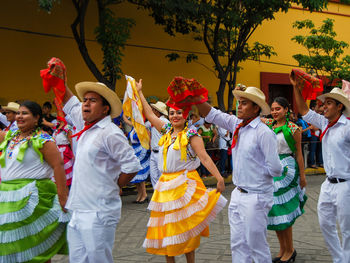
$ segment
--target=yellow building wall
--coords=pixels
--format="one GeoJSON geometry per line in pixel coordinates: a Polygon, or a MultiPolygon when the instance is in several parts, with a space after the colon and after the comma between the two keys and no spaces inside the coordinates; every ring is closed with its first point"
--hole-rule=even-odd
{"type": "MultiPolygon", "coordinates": [[[[44,94],[39,73],[40,69],[46,68],[46,62],[53,56],[61,58],[68,68],[68,86],[73,89],[74,85],[81,81],[95,80],[82,59],[74,39],[45,36],[7,30],[3,27],[72,37],[70,26],[75,17],[75,11],[70,0],[61,0],[61,4],[56,4],[50,15],[38,8],[36,0],[17,1],[3,0],[0,12],[0,70],[1,74],[0,95],[0,104],[4,104],[10,101],[27,99],[34,100],[40,103],[53,99],[53,94],[44,94]]],[[[199,55],[198,62],[187,64],[184,59],[169,63],[165,57],[170,51],[138,47],[126,46],[122,67],[124,73],[137,79],[143,78],[145,96],[156,96],[162,99],[167,97],[166,87],[174,76],[183,76],[189,78],[195,78],[208,88],[210,96],[214,99],[212,104],[216,105],[216,92],[219,82],[212,70],[213,64],[209,55],[199,55]]],[[[339,14],[350,15],[350,6],[341,4],[331,3],[326,11],[333,12],[338,14],[311,13],[296,9],[291,9],[287,14],[281,13],[277,14],[275,20],[265,22],[257,29],[250,42],[256,41],[274,46],[277,56],[272,57],[269,61],[291,65],[298,65],[291,55],[304,51],[300,46],[291,41],[292,36],[302,33],[291,27],[294,21],[304,19],[311,19],[318,25],[327,17],[335,19],[335,30],[338,34],[337,38],[350,43],[350,37],[348,30],[350,18],[339,14]]],[[[128,44],[171,49],[206,52],[203,43],[193,41],[190,36],[182,36],[172,37],[163,32],[162,27],[154,25],[153,20],[147,13],[129,4],[123,4],[115,8],[115,13],[135,19],[136,23],[132,30],[131,37],[128,44]]],[[[293,67],[269,63],[252,61],[247,61],[241,64],[244,68],[238,75],[238,83],[260,87],[260,72],[269,72],[288,73],[293,67]]],[[[94,39],[93,31],[97,23],[97,11],[93,1],[91,1],[86,19],[86,39],[94,39]]],[[[88,44],[90,55],[101,69],[102,56],[99,45],[91,40],[88,44]]],[[[122,99],[126,84],[123,77],[117,84],[117,93],[122,99]]]]}

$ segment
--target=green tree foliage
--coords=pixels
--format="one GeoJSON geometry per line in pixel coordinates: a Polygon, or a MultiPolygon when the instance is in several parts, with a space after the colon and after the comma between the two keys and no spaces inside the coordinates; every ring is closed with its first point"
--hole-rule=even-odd
{"type": "Polygon", "coordinates": [[[293,25],[293,27],[301,30],[307,29],[309,34],[305,35],[298,35],[292,38],[292,40],[301,45],[307,50],[307,54],[299,54],[293,55],[293,58],[297,60],[300,67],[304,67],[309,71],[313,70],[320,79],[323,76],[327,77],[327,81],[323,84],[327,87],[335,84],[343,79],[350,80],[350,56],[348,55],[344,56],[344,50],[348,48],[349,44],[343,41],[339,41],[335,39],[337,35],[334,29],[334,20],[327,18],[320,27],[316,28],[314,24],[311,20],[296,21],[293,25]]]}
{"type": "MultiPolygon", "coordinates": [[[[101,70],[99,68],[90,56],[86,43],[85,34],[85,24],[86,12],[90,2],[89,0],[72,0],[72,4],[74,5],[76,12],[76,17],[71,26],[72,32],[75,40],[78,45],[79,50],[85,62],[89,69],[98,81],[106,84],[110,89],[115,90],[117,80],[121,78],[122,74],[121,65],[123,54],[123,50],[127,41],[130,37],[130,30],[135,23],[132,19],[119,17],[115,16],[110,7],[124,2],[124,0],[96,0],[98,16],[98,24],[95,30],[96,41],[100,44],[103,54],[103,66],[101,70]]],[[[38,0],[39,6],[50,13],[55,2],[59,2],[59,0],[38,0]]]]}
{"type": "MultiPolygon", "coordinates": [[[[227,85],[229,89],[228,109],[232,108],[233,99],[232,90],[235,86],[238,72],[240,68],[239,63],[248,59],[252,59],[259,60],[261,56],[269,57],[276,54],[272,47],[258,42],[250,43],[249,40],[257,28],[263,21],[273,19],[276,12],[287,12],[293,3],[301,4],[305,9],[321,11],[327,4],[327,0],[293,0],[289,1],[285,0],[174,0],[128,0],[131,2],[138,4],[149,11],[156,24],[162,25],[168,34],[174,36],[178,33],[185,34],[191,34],[195,40],[203,42],[214,64],[214,70],[220,82],[217,92],[217,99],[219,108],[224,111],[224,92],[227,85]]],[[[174,60],[178,58],[175,54],[168,54],[169,60],[174,60]]],[[[190,59],[186,58],[189,62],[197,59],[190,54],[190,59]]]]}

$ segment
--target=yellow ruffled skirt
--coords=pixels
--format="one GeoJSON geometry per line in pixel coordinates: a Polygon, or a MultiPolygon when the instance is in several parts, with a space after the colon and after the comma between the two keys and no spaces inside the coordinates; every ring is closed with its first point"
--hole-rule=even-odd
{"type": "Polygon", "coordinates": [[[162,255],[175,256],[190,252],[196,249],[200,244],[200,236],[209,237],[209,224],[224,207],[227,201],[221,194],[216,192],[216,189],[207,189],[203,183],[196,170],[193,171],[184,171],[173,173],[163,173],[155,187],[154,193],[148,208],[151,211],[146,238],[143,245],[148,253],[162,255]]]}

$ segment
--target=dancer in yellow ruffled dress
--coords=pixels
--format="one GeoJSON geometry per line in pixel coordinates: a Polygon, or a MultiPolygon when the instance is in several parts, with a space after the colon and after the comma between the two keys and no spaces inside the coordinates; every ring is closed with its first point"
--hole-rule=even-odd
{"type": "Polygon", "coordinates": [[[200,244],[200,236],[209,236],[209,224],[223,208],[227,201],[221,194],[225,187],[223,179],[213,162],[206,152],[202,139],[195,130],[188,129],[186,120],[183,115],[182,109],[169,108],[169,115],[170,125],[164,122],[156,116],[142,94],[142,84],[141,79],[136,85],[141,99],[145,116],[163,135],[159,142],[159,169],[163,172],[154,190],[154,194],[148,207],[151,211],[147,234],[144,244],[148,253],[162,255],[166,255],[166,262],[175,262],[174,256],[186,254],[187,262],[194,262],[195,256],[195,250],[200,244]],[[217,189],[207,190],[196,170],[201,162],[217,180],[217,189]]]}

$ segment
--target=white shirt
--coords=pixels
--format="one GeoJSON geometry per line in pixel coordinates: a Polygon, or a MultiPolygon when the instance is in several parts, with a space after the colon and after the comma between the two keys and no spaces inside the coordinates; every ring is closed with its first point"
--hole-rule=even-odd
{"type": "MultiPolygon", "coordinates": [[[[119,194],[119,188],[117,183],[120,173],[133,173],[138,172],[141,168],[139,161],[135,155],[133,150],[123,133],[116,125],[112,123],[110,115],[106,117],[98,122],[93,126],[82,134],[78,141],[77,146],[76,156],[73,173],[73,180],[68,200],[66,206],[69,209],[79,211],[94,211],[109,212],[116,215],[120,215],[121,205],[121,200],[119,194]]],[[[72,119],[74,124],[81,127],[85,124],[82,118],[81,103],[74,95],[66,104],[63,109],[72,119]]]]}
{"type": "MultiPolygon", "coordinates": [[[[173,150],[174,142],[168,147],[166,165],[166,172],[164,169],[163,146],[159,146],[158,163],[158,168],[160,172],[173,173],[185,170],[191,171],[197,169],[200,165],[200,161],[192,148],[190,144],[190,140],[191,136],[200,136],[194,128],[193,130],[189,129],[187,132],[188,139],[186,160],[181,160],[181,153],[180,149],[178,150],[173,150]]],[[[165,134],[170,132],[171,126],[170,124],[164,124],[163,129],[165,134]]]]}
{"type": "Polygon", "coordinates": [[[8,121],[6,115],[5,115],[1,113],[0,114],[0,122],[4,124],[7,127],[11,124],[10,128],[8,129],[11,130],[13,132],[17,131],[18,130],[17,123],[15,120],[12,124],[8,121]]]}
{"type": "Polygon", "coordinates": [[[220,127],[218,128],[219,140],[219,148],[222,149],[226,150],[228,149],[227,142],[230,142],[231,140],[230,135],[229,137],[229,133],[227,136],[228,131],[220,127]]]}
{"type": "Polygon", "coordinates": [[[281,154],[290,154],[294,153],[292,151],[289,147],[287,141],[285,139],[283,132],[279,132],[277,135],[278,147],[278,153],[281,154]]]}
{"type": "MultiPolygon", "coordinates": [[[[5,161],[5,167],[1,168],[0,165],[1,175],[1,180],[6,181],[18,179],[42,179],[51,178],[53,175],[53,170],[45,160],[42,163],[38,154],[34,150],[30,145],[25,152],[24,157],[22,162],[17,161],[17,157],[21,143],[17,144],[11,151],[10,148],[10,141],[6,151],[5,161]]],[[[53,139],[47,134],[41,134],[37,136],[39,136],[44,142],[51,141],[53,142],[53,139]]]]}
{"type": "MultiPolygon", "coordinates": [[[[72,135],[74,135],[77,131],[76,127],[75,127],[71,118],[69,115],[66,115],[65,118],[67,122],[72,128],[72,135]]],[[[72,146],[72,150],[74,154],[75,155],[76,155],[77,139],[77,137],[72,137],[71,139],[72,143],[71,148],[72,146]]]]}
{"type": "Polygon", "coordinates": [[[62,127],[66,130],[60,129],[59,131],[56,129],[53,134],[52,136],[54,139],[56,143],[56,145],[69,145],[70,143],[68,139],[68,133],[65,131],[72,131],[71,127],[70,127],[67,125],[64,126],[66,127],[62,127]]]}
{"type": "MultiPolygon", "coordinates": [[[[322,142],[322,152],[325,170],[328,177],[332,177],[345,179],[350,180],[350,121],[343,114],[336,124],[328,129],[323,137],[322,142]]],[[[325,130],[329,122],[327,118],[311,110],[309,110],[307,114],[302,118],[307,122],[322,130],[322,132],[325,130]]]]}
{"type": "MultiPolygon", "coordinates": [[[[159,146],[158,144],[160,139],[162,135],[156,128],[152,126],[151,129],[151,149],[154,150],[159,150],[159,146]]],[[[163,122],[168,123],[169,123],[169,120],[165,117],[162,115],[161,114],[160,118],[163,122]]]]}
{"type": "MultiPolygon", "coordinates": [[[[232,151],[233,177],[233,183],[249,192],[264,193],[273,192],[273,177],[279,177],[282,173],[282,169],[277,150],[277,141],[276,136],[270,128],[260,121],[260,117],[257,117],[246,126],[241,128],[239,131],[238,138],[236,145],[232,151]]],[[[221,127],[234,133],[237,125],[243,121],[235,116],[227,114],[213,108],[205,118],[207,122],[213,123],[221,127]]]]}
{"type": "Polygon", "coordinates": [[[181,159],[181,151],[179,150],[175,150],[173,149],[174,143],[173,143],[168,147],[167,158],[167,164],[166,162],[167,169],[168,170],[164,171],[163,162],[163,146],[159,148],[158,161],[158,168],[160,172],[172,173],[177,172],[184,170],[193,171],[191,170],[196,170],[200,165],[200,161],[199,159],[193,150],[189,142],[187,146],[187,156],[186,161],[182,160],[181,159]]]}

